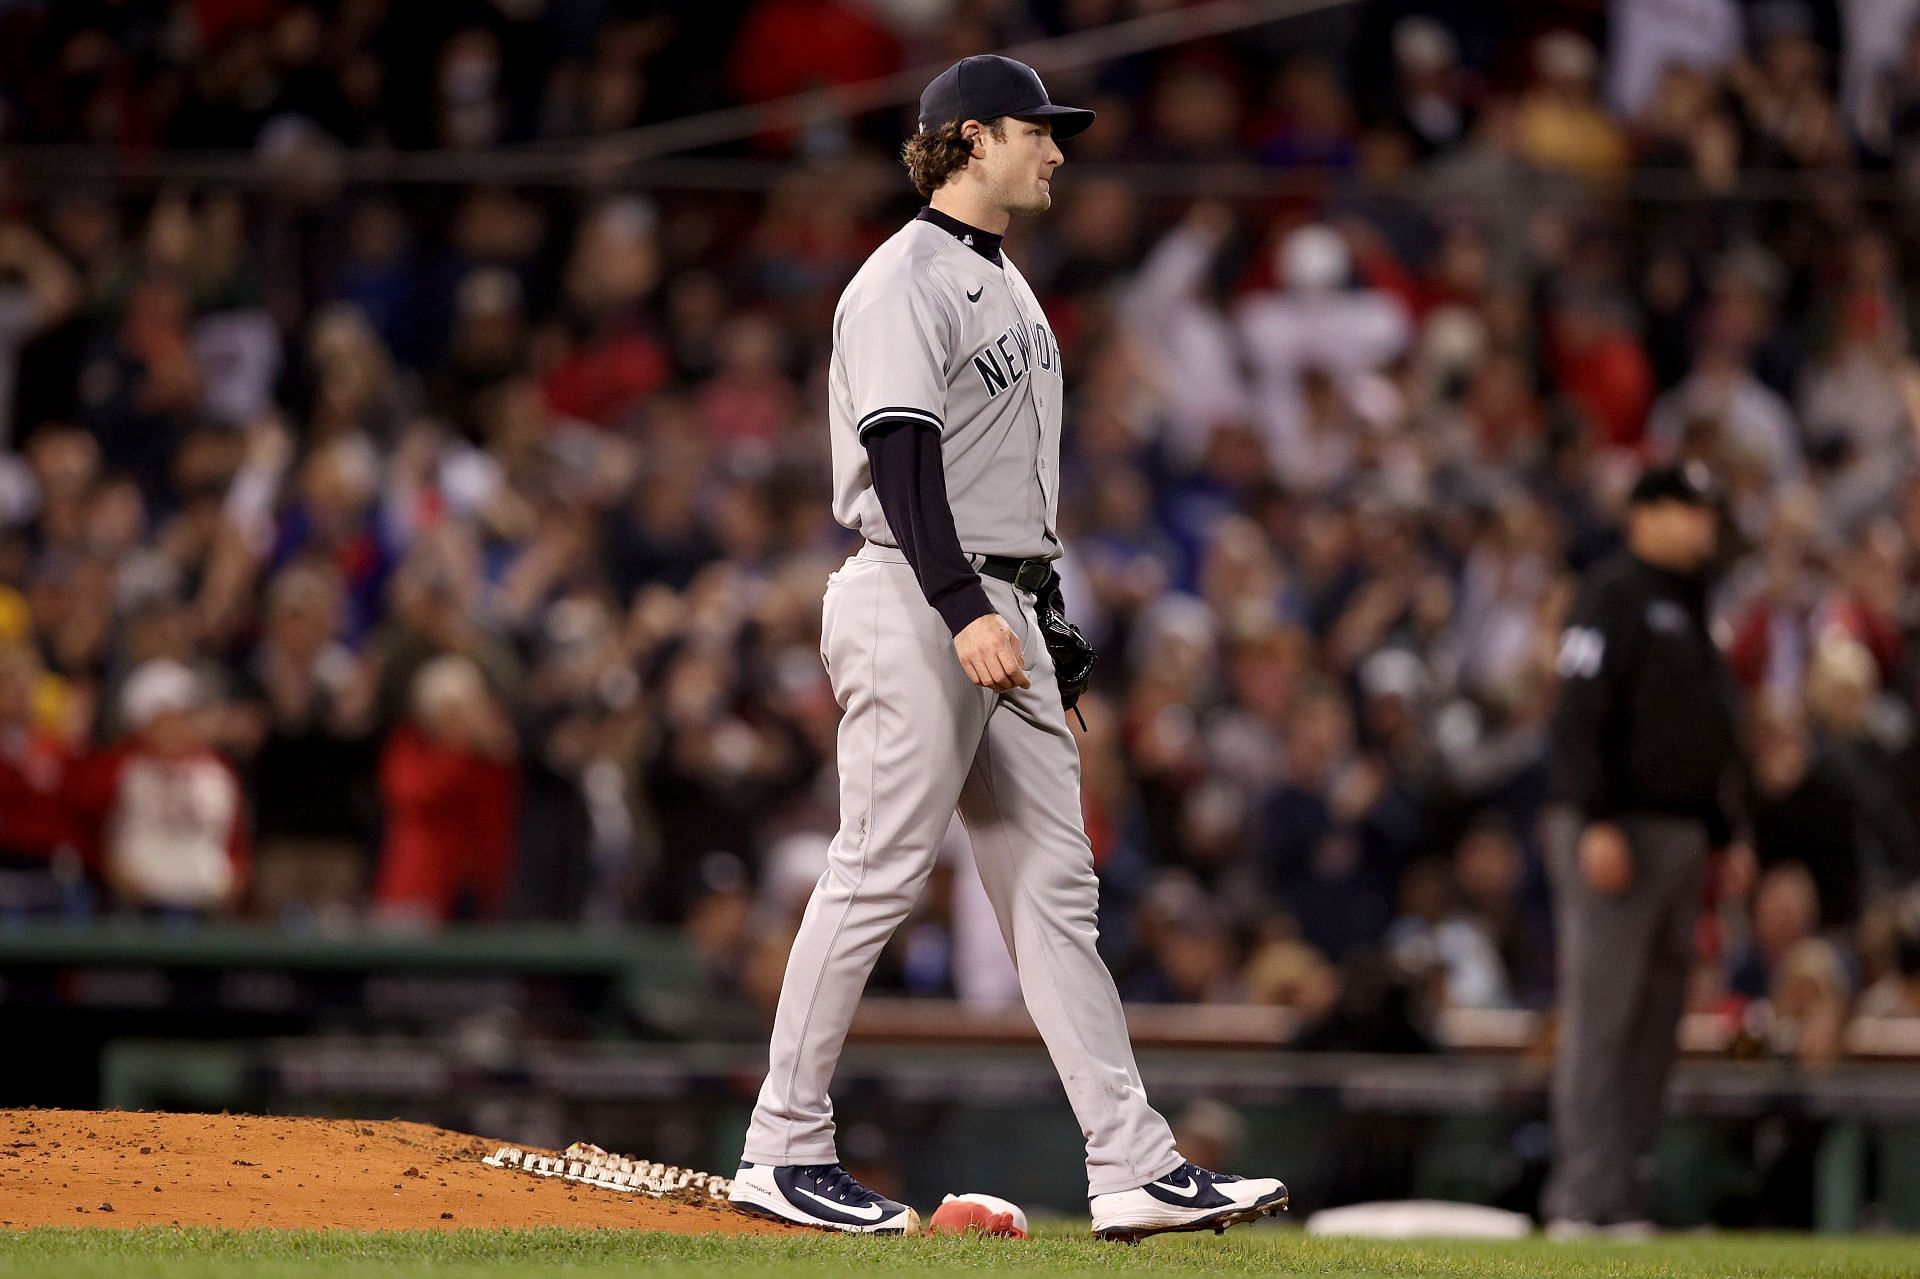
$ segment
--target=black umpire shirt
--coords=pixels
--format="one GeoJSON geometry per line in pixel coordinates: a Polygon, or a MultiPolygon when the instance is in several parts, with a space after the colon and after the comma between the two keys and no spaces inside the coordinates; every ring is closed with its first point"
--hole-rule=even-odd
{"type": "Polygon", "coordinates": [[[1638,812],[1697,817],[1707,824],[1710,843],[1718,848],[1730,839],[1729,797],[1737,782],[1737,691],[1734,679],[1708,629],[1706,575],[1678,575],[1624,553],[1592,570],[1583,581],[1559,649],[1560,694],[1551,725],[1549,787],[1552,798],[1578,808],[1590,822],[1638,812]]]}

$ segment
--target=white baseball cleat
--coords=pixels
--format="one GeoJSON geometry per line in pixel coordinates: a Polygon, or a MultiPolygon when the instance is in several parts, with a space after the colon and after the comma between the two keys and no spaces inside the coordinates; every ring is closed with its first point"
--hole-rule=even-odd
{"type": "Polygon", "coordinates": [[[1090,1200],[1093,1234],[1100,1239],[1130,1242],[1158,1233],[1211,1230],[1222,1233],[1228,1226],[1284,1211],[1290,1198],[1285,1184],[1274,1178],[1243,1178],[1210,1172],[1187,1161],[1164,1176],[1135,1189],[1096,1196],[1090,1200]]]}
{"type": "Polygon", "coordinates": [[[913,1208],[888,1200],[864,1187],[838,1164],[802,1166],[757,1165],[743,1162],[732,1182],[728,1198],[737,1210],[802,1225],[845,1232],[883,1234],[917,1234],[920,1220],[913,1208]]]}

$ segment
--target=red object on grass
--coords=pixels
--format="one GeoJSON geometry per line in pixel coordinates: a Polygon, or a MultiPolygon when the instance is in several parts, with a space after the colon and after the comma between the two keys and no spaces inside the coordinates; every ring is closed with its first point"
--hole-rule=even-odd
{"type": "Polygon", "coordinates": [[[1025,1232],[1017,1227],[1010,1212],[993,1212],[984,1205],[970,1200],[955,1198],[943,1203],[931,1218],[930,1229],[933,1234],[963,1235],[969,1233],[1016,1238],[1026,1238],[1025,1232]]]}

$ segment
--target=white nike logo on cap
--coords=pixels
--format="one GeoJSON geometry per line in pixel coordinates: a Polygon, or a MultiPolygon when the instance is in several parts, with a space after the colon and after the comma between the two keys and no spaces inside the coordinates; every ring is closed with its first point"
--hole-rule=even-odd
{"type": "Polygon", "coordinates": [[[877,1203],[861,1208],[833,1201],[797,1185],[792,1188],[798,1193],[816,1201],[837,1212],[848,1215],[860,1220],[872,1222],[880,1220],[885,1211],[884,1207],[877,1203]]]}

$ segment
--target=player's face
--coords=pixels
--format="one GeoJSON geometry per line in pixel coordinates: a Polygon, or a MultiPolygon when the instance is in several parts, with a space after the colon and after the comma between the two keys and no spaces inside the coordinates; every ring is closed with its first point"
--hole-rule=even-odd
{"type": "Polygon", "coordinates": [[[997,142],[989,131],[980,136],[984,149],[984,168],[994,203],[1012,214],[1038,214],[1051,206],[1050,178],[1065,158],[1053,138],[1050,124],[1010,118],[1004,121],[1005,142],[997,142]]]}
{"type": "Polygon", "coordinates": [[[1706,566],[1714,556],[1718,538],[1718,518],[1714,509],[1675,501],[1651,503],[1635,512],[1647,530],[1642,537],[1663,563],[1687,571],[1694,571],[1706,566]]]}

